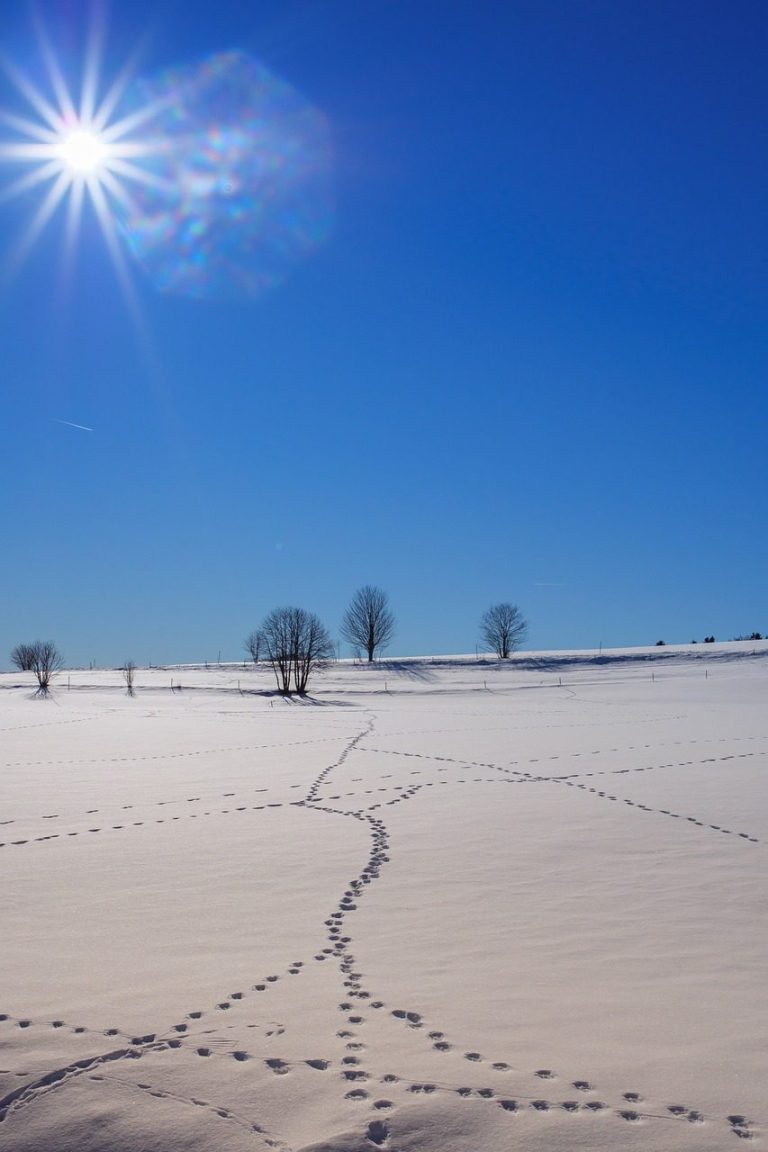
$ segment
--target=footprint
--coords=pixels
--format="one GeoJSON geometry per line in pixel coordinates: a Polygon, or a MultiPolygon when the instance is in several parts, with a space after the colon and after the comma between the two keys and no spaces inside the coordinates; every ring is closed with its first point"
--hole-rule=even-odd
{"type": "Polygon", "coordinates": [[[482,1061],[482,1055],[476,1052],[469,1052],[464,1054],[466,1059],[471,1062],[478,1062],[482,1061]]]}
{"type": "Polygon", "coordinates": [[[550,1104],[545,1100],[534,1100],[531,1105],[535,1110],[540,1111],[548,1111],[550,1108],[550,1104]]]}
{"type": "Polygon", "coordinates": [[[361,1089],[355,1089],[345,1094],[345,1099],[352,1100],[363,1100],[368,1098],[368,1093],[361,1089]]]}
{"type": "Polygon", "coordinates": [[[554,1075],[552,1071],[548,1069],[540,1069],[535,1072],[536,1076],[543,1079],[553,1079],[554,1075]]]}
{"type": "Polygon", "coordinates": [[[389,1109],[393,1107],[393,1103],[386,1099],[382,1099],[374,1101],[373,1106],[376,1109],[380,1110],[389,1109]]]}
{"type": "Polygon", "coordinates": [[[499,1071],[505,1071],[510,1069],[510,1065],[504,1062],[496,1062],[492,1064],[492,1069],[499,1071]]]}
{"type": "Polygon", "coordinates": [[[389,1134],[389,1129],[386,1123],[377,1120],[369,1123],[366,1133],[367,1139],[376,1145],[383,1145],[389,1134]]]}
{"type": "Polygon", "coordinates": [[[420,1026],[422,1018],[420,1014],[412,1011],[402,1010],[394,1010],[391,1014],[397,1018],[403,1019],[413,1026],[420,1026]]]}
{"type": "Polygon", "coordinates": [[[288,1064],[282,1060],[277,1058],[270,1058],[265,1061],[265,1063],[276,1075],[283,1075],[288,1073],[290,1069],[288,1064]]]}
{"type": "Polygon", "coordinates": [[[502,1099],[498,1101],[500,1106],[503,1110],[510,1112],[518,1112],[518,1105],[516,1101],[511,1099],[502,1099]]]}
{"type": "Polygon", "coordinates": [[[323,1071],[327,1069],[330,1065],[329,1061],[321,1059],[309,1059],[304,1062],[309,1066],[314,1069],[323,1071]]]}
{"type": "Polygon", "coordinates": [[[579,1090],[584,1091],[592,1091],[592,1086],[588,1081],[582,1080],[578,1080],[573,1082],[573,1087],[579,1090]]]}
{"type": "Polygon", "coordinates": [[[201,1047],[197,1049],[197,1054],[202,1057],[207,1057],[211,1055],[211,1050],[206,1047],[201,1047]]]}
{"type": "Polygon", "coordinates": [[[233,1058],[237,1061],[242,1062],[247,1060],[251,1057],[245,1051],[237,1050],[232,1053],[233,1058]]]}
{"type": "Polygon", "coordinates": [[[618,1113],[625,1120],[631,1122],[640,1121],[640,1114],[633,1110],[623,1110],[618,1113]]]}

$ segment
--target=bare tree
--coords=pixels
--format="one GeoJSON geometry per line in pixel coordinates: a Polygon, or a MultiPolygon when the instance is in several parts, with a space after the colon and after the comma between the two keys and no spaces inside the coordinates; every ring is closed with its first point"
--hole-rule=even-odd
{"type": "Polygon", "coordinates": [[[128,659],[120,670],[127,687],[127,694],[131,697],[135,696],[134,683],[136,667],[134,661],[128,659]]]}
{"type": "Polygon", "coordinates": [[[275,673],[278,689],[284,695],[289,695],[293,686],[296,692],[302,695],[306,693],[309,678],[318,664],[332,656],[333,650],[329,635],[317,616],[300,608],[288,607],[275,609],[265,618],[260,630],[262,647],[275,673]]]}
{"type": "Polygon", "coordinates": [[[342,636],[353,648],[365,650],[369,662],[388,645],[392,638],[395,628],[395,617],[389,608],[387,594],[379,588],[367,584],[356,592],[342,620],[341,629],[342,636]]]}
{"type": "Polygon", "coordinates": [[[31,644],[18,645],[11,654],[11,659],[17,668],[23,671],[32,671],[38,682],[37,696],[44,697],[48,695],[52,677],[63,667],[63,657],[53,642],[37,640],[31,644]]]}
{"type": "Polygon", "coordinates": [[[492,606],[481,616],[480,627],[481,639],[484,646],[493,651],[504,660],[523,643],[527,635],[527,622],[517,606],[504,602],[492,606]]]}
{"type": "Polygon", "coordinates": [[[10,657],[12,664],[21,672],[33,671],[34,665],[34,654],[33,645],[24,643],[16,646],[11,652],[10,657]]]}
{"type": "Polygon", "coordinates": [[[294,624],[296,641],[294,652],[294,680],[297,693],[301,695],[306,694],[307,686],[310,676],[317,666],[333,656],[333,646],[327,630],[316,615],[298,608],[294,624]]]}
{"type": "Polygon", "coordinates": [[[262,635],[259,630],[253,630],[246,638],[244,642],[244,648],[250,655],[254,663],[258,665],[263,644],[262,635]]]}
{"type": "Polygon", "coordinates": [[[292,664],[292,634],[290,616],[292,609],[281,608],[272,610],[265,619],[260,630],[263,648],[275,674],[278,690],[284,695],[288,695],[290,691],[292,664]]]}

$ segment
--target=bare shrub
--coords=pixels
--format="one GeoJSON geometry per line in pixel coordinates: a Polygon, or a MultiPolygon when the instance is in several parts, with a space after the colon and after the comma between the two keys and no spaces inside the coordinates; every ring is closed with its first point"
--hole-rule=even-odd
{"type": "Polygon", "coordinates": [[[38,682],[37,696],[44,697],[49,694],[51,678],[63,667],[63,657],[53,642],[37,640],[30,644],[18,645],[11,654],[11,660],[19,670],[33,672],[38,682]]]}
{"type": "Polygon", "coordinates": [[[374,586],[366,585],[356,592],[342,620],[341,633],[344,639],[355,649],[366,651],[369,663],[390,643],[395,629],[395,618],[388,605],[388,598],[386,592],[374,586]]]}
{"type": "Polygon", "coordinates": [[[132,698],[135,694],[134,684],[135,678],[136,666],[134,662],[129,659],[124,664],[120,670],[127,687],[127,694],[132,698]]]}
{"type": "Polygon", "coordinates": [[[244,642],[244,648],[250,655],[255,665],[259,663],[262,648],[263,644],[262,635],[259,630],[253,630],[246,638],[244,642]]]}
{"type": "Polygon", "coordinates": [[[488,649],[495,652],[499,658],[505,659],[525,641],[527,634],[527,622],[517,606],[504,602],[491,607],[481,616],[480,629],[482,643],[488,649]]]}
{"type": "Polygon", "coordinates": [[[333,648],[329,635],[317,616],[300,608],[289,607],[275,609],[268,614],[260,629],[262,648],[275,673],[278,690],[284,695],[289,695],[293,689],[302,696],[306,693],[310,676],[318,665],[333,655],[333,648]]]}

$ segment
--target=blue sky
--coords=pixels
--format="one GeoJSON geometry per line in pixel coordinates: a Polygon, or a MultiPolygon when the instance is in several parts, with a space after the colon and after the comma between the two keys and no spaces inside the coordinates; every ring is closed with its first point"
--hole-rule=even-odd
{"type": "MultiPolygon", "coordinates": [[[[483,608],[501,599],[518,603],[530,622],[529,648],[668,643],[768,629],[766,318],[768,11],[758,2],[456,3],[389,0],[177,4],[122,1],[110,12],[102,66],[107,84],[141,40],[143,77],[236,49],[261,62],[326,116],[333,142],[334,223],[329,237],[260,298],[196,298],[162,290],[125,248],[140,320],[132,316],[92,211],[84,213],[74,274],[62,271],[63,209],[51,220],[20,269],[8,270],[8,254],[42,199],[39,187],[0,204],[2,533],[0,666],[18,640],[53,637],[71,664],[240,658],[242,639],[272,607],[293,602],[317,612],[335,636],[347,600],[365,582],[386,588],[399,623],[393,654],[473,651],[483,608]]],[[[63,73],[78,87],[89,8],[50,0],[40,9],[63,73]]],[[[0,39],[13,63],[49,95],[29,7],[8,0],[0,13],[0,39]]],[[[0,106],[17,111],[24,105],[9,79],[0,75],[0,106]]],[[[0,179],[6,187],[28,168],[5,164],[0,179]]]]}

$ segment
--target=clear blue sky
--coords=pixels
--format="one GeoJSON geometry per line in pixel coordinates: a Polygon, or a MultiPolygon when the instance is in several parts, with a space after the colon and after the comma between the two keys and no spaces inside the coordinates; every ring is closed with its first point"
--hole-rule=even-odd
{"type": "MultiPolygon", "coordinates": [[[[768,628],[766,255],[768,187],[768,8],[757,0],[594,0],[526,3],[429,0],[227,0],[198,4],[122,0],[110,14],[102,67],[106,87],[141,39],[140,75],[196,66],[213,52],[248,52],[326,115],[333,141],[334,225],[327,239],[279,285],[255,299],[195,298],[158,289],[156,279],[128,254],[140,321],[131,315],[92,211],[84,211],[74,274],[63,273],[64,208],[54,216],[20,268],[8,270],[8,254],[45,195],[39,186],[0,204],[2,292],[0,667],[19,640],[53,638],[72,664],[239,658],[242,639],[271,607],[294,602],[318,613],[334,635],[349,595],[366,581],[386,588],[399,623],[393,654],[473,651],[481,610],[500,599],[518,603],[530,621],[529,648],[678,642],[768,628]]],[[[76,89],[82,68],[87,5],[46,0],[41,9],[61,70],[76,89]]],[[[7,0],[0,13],[0,40],[13,63],[50,96],[28,6],[7,0]]],[[[10,79],[0,76],[0,105],[29,114],[10,79]]],[[[3,164],[0,179],[6,187],[30,168],[3,164]]]]}

